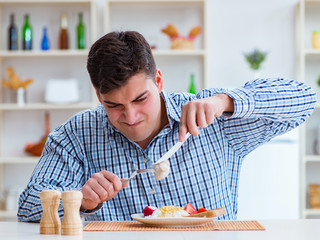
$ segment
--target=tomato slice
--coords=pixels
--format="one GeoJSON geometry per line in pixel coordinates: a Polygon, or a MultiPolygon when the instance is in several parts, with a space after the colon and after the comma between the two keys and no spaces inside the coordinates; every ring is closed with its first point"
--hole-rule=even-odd
{"type": "Polygon", "coordinates": [[[186,211],[191,215],[199,212],[189,203],[188,202],[184,209],[186,211]]]}
{"type": "Polygon", "coordinates": [[[201,206],[198,210],[198,214],[199,213],[207,211],[208,210],[202,207],[201,206]]]}

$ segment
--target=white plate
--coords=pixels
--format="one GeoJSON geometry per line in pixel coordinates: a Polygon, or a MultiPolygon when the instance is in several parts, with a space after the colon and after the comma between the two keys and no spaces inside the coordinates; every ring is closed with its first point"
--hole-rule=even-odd
{"type": "Polygon", "coordinates": [[[161,218],[145,218],[143,214],[132,214],[131,217],[137,221],[138,221],[146,225],[153,226],[158,226],[162,227],[171,226],[190,226],[201,225],[205,223],[213,221],[217,218],[213,217],[214,218],[193,217],[181,217],[161,218]]]}

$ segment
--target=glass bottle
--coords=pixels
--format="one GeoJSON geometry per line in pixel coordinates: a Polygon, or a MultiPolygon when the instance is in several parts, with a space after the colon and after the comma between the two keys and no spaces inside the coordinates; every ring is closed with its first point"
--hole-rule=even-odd
{"type": "Polygon", "coordinates": [[[18,48],[18,42],[17,38],[18,38],[17,28],[15,24],[14,18],[14,14],[11,14],[10,17],[10,23],[8,31],[8,50],[17,50],[18,48]]]}
{"type": "Polygon", "coordinates": [[[59,48],[62,49],[69,49],[69,39],[67,27],[68,28],[67,16],[64,13],[61,17],[61,21],[60,38],[60,43],[59,48]]]}
{"type": "Polygon", "coordinates": [[[32,50],[32,28],[29,22],[29,16],[27,13],[25,16],[25,22],[22,31],[22,36],[23,44],[22,49],[25,50],[32,50]]]}
{"type": "Polygon", "coordinates": [[[85,32],[85,27],[83,23],[83,14],[81,13],[79,13],[79,21],[77,27],[77,48],[80,49],[85,49],[86,45],[85,32]]]}
{"type": "Polygon", "coordinates": [[[44,50],[49,50],[50,48],[50,44],[47,32],[47,28],[45,26],[43,29],[43,35],[41,43],[41,49],[44,50]]]}
{"type": "Polygon", "coordinates": [[[191,74],[190,77],[189,91],[189,93],[196,94],[197,94],[196,86],[195,83],[194,78],[194,74],[191,74]]]}

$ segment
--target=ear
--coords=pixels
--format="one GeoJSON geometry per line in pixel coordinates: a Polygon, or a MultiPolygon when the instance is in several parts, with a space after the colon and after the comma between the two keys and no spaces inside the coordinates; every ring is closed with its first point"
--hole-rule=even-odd
{"type": "Polygon", "coordinates": [[[97,89],[95,89],[96,95],[100,103],[102,103],[100,98],[100,94],[97,89]]]}
{"type": "Polygon", "coordinates": [[[158,89],[158,91],[160,94],[163,89],[163,80],[162,75],[159,69],[157,69],[156,72],[156,78],[155,78],[157,87],[158,89]]]}

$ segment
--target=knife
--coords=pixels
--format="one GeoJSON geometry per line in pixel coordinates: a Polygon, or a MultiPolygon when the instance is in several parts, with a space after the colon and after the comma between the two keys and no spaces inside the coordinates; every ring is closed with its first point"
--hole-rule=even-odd
{"type": "Polygon", "coordinates": [[[192,135],[188,132],[185,137],[184,141],[180,142],[179,141],[168,151],[156,162],[153,164],[155,165],[167,160],[182,146],[182,144],[192,135]]]}

